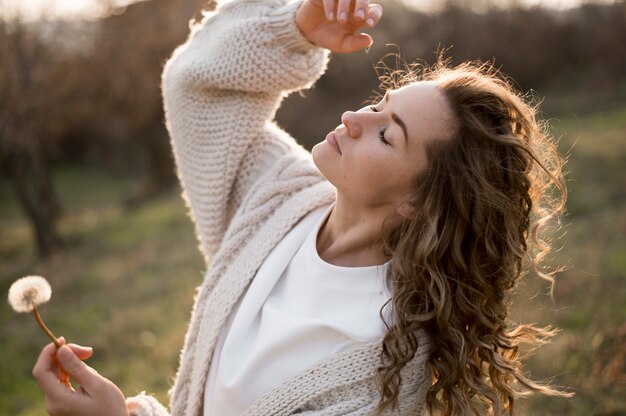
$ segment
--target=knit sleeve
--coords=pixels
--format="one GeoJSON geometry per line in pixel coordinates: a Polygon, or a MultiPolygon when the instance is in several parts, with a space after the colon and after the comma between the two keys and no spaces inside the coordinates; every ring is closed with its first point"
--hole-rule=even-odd
{"type": "Polygon", "coordinates": [[[237,0],[219,6],[216,12],[207,14],[201,23],[192,29],[189,40],[177,49],[164,68],[163,89],[166,123],[171,139],[179,178],[183,188],[183,196],[190,210],[205,258],[208,262],[217,250],[230,221],[254,185],[272,165],[274,161],[288,153],[304,151],[289,135],[276,127],[272,121],[282,98],[294,91],[311,86],[326,68],[327,52],[309,43],[299,31],[295,23],[295,13],[300,3],[281,0],[237,0]]]}
{"type": "Polygon", "coordinates": [[[169,413],[165,407],[155,398],[143,392],[136,396],[126,400],[128,412],[130,416],[169,416],[169,413]]]}

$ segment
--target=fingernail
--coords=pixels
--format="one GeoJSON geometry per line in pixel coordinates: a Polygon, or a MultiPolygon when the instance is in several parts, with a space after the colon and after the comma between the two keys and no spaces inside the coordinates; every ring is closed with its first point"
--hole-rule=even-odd
{"type": "Polygon", "coordinates": [[[334,20],[335,16],[334,17],[334,12],[330,11],[327,16],[328,20],[334,20]]]}
{"type": "Polygon", "coordinates": [[[93,348],[89,346],[82,346],[77,344],[73,344],[77,347],[82,350],[86,350],[89,351],[93,350],[93,348]]]}
{"type": "Polygon", "coordinates": [[[346,12],[342,12],[340,16],[340,20],[345,22],[346,20],[347,22],[347,14],[346,12]]]}
{"type": "Polygon", "coordinates": [[[374,20],[372,18],[368,18],[366,21],[367,25],[372,26],[374,25],[374,20]]]}
{"type": "Polygon", "coordinates": [[[363,19],[365,15],[365,13],[363,9],[359,9],[356,13],[356,17],[361,18],[359,19],[363,19]]]}

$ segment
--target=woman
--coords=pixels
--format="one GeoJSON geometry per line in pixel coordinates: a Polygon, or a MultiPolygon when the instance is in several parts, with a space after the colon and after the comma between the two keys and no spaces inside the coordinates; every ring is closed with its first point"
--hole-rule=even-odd
{"type": "MultiPolygon", "coordinates": [[[[527,379],[522,372],[517,349],[522,341],[538,344],[553,333],[547,330],[507,323],[507,295],[522,275],[528,258],[535,267],[550,248],[541,238],[542,225],[561,211],[564,201],[560,159],[552,142],[534,118],[535,111],[489,68],[466,65],[451,69],[441,63],[418,78],[412,70],[397,78],[377,104],[342,114],[341,124],[309,153],[271,121],[282,98],[291,92],[311,86],[325,70],[328,50],[345,54],[371,46],[372,39],[358,30],[378,24],[383,8],[365,0],[308,0],[292,3],[281,0],[227,2],[205,18],[166,64],[163,80],[166,116],[180,178],[209,270],[198,293],[171,397],[171,415],[358,415],[385,414],[418,415],[439,408],[443,414],[511,414],[517,396],[526,392],[562,394],[527,379]],[[546,191],[555,186],[562,196],[548,201],[546,191]]],[[[115,385],[81,363],[91,352],[79,346],[62,347],[55,356],[55,346],[46,346],[33,371],[46,396],[48,411],[54,415],[169,415],[155,399],[144,394],[127,400],[115,385]],[[62,368],[82,386],[76,393],[57,380],[62,368]]]]}

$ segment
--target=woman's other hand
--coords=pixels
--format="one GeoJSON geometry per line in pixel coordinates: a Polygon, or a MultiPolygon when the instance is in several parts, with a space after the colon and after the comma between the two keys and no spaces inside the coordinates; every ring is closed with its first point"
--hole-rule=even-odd
{"type": "Polygon", "coordinates": [[[372,28],[379,22],[382,16],[382,7],[377,4],[370,4],[369,0],[305,0],[299,8],[296,14],[296,24],[305,37],[311,42],[319,46],[338,53],[349,53],[369,47],[373,42],[370,35],[358,32],[363,27],[372,28]]]}
{"type": "Polygon", "coordinates": [[[34,377],[44,392],[47,412],[53,416],[105,416],[128,416],[125,397],[119,388],[109,380],[101,376],[93,369],[85,364],[82,360],[90,357],[92,353],[91,349],[72,344],[68,345],[63,345],[57,350],[56,346],[52,343],[44,347],[32,371],[34,377]],[[81,386],[75,390],[69,381],[70,378],[76,381],[81,386]]]}

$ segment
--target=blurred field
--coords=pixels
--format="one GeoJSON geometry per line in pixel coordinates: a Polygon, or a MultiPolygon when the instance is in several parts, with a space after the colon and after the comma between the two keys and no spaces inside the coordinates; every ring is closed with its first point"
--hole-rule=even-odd
{"type": "MultiPolygon", "coordinates": [[[[42,308],[42,314],[53,331],[73,342],[94,346],[95,353],[91,363],[100,373],[116,382],[128,396],[143,390],[155,393],[164,401],[176,367],[196,286],[200,283],[204,265],[197,250],[192,228],[177,189],[133,210],[122,209],[121,199],[139,185],[136,180],[118,176],[87,166],[67,165],[55,170],[54,177],[65,212],[59,227],[67,247],[47,260],[36,261],[29,228],[16,205],[7,183],[0,183],[0,289],[5,295],[11,282],[22,275],[39,274],[47,276],[53,287],[52,301],[42,308]]],[[[556,133],[563,136],[562,151],[569,154],[569,215],[564,218],[567,232],[556,260],[558,264],[568,264],[568,269],[559,275],[553,303],[546,293],[546,285],[532,278],[519,290],[519,300],[515,304],[515,320],[557,325],[563,330],[553,344],[539,350],[528,362],[528,369],[537,380],[556,376],[555,384],[569,386],[577,395],[571,400],[539,398],[526,401],[523,415],[626,415],[626,189],[623,170],[626,165],[626,104],[576,117],[561,116],[553,122],[556,133]]],[[[0,415],[44,415],[42,396],[29,373],[39,350],[47,341],[31,316],[15,315],[3,301],[0,307],[0,354],[3,358],[0,373],[0,415]]]]}
{"type": "MultiPolygon", "coordinates": [[[[201,281],[203,265],[197,250],[192,228],[177,191],[133,211],[124,211],[119,200],[135,183],[84,167],[71,166],[57,171],[55,178],[67,210],[60,227],[70,246],[61,253],[44,262],[33,262],[34,254],[27,226],[7,197],[7,188],[1,190],[2,244],[0,255],[1,291],[6,293],[11,282],[17,277],[28,274],[42,274],[48,278],[53,288],[52,301],[41,309],[44,320],[57,335],[64,335],[69,341],[93,346],[95,351],[91,364],[103,375],[116,381],[128,396],[144,389],[157,394],[163,400],[175,370],[191,307],[194,287],[201,281]]],[[[41,347],[48,341],[37,327],[32,316],[15,314],[4,301],[0,309],[0,331],[4,341],[0,350],[4,357],[0,379],[0,415],[44,415],[41,392],[30,376],[30,370],[41,347]]]]}
{"type": "Polygon", "coordinates": [[[515,317],[521,321],[555,325],[563,329],[553,344],[542,348],[528,362],[528,367],[535,378],[542,379],[557,375],[555,384],[570,387],[577,395],[569,400],[538,398],[530,401],[529,415],[626,415],[626,286],[626,183],[624,175],[626,164],[626,105],[610,109],[606,109],[581,117],[565,117],[552,121],[556,135],[562,135],[561,146],[563,153],[569,153],[568,172],[568,214],[564,219],[566,234],[561,242],[562,248],[557,254],[555,263],[568,266],[558,277],[553,303],[546,294],[546,286],[531,278],[521,289],[515,317]]]}

